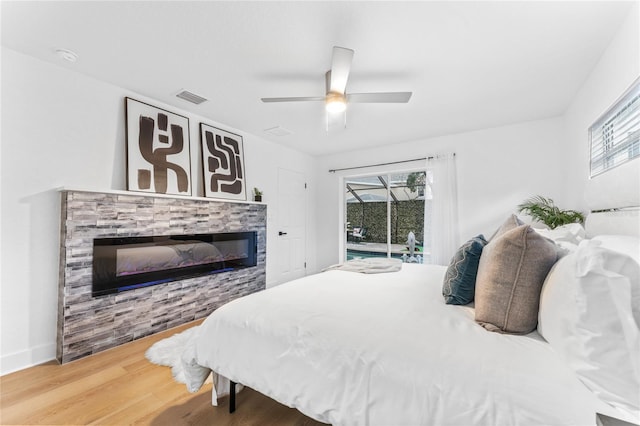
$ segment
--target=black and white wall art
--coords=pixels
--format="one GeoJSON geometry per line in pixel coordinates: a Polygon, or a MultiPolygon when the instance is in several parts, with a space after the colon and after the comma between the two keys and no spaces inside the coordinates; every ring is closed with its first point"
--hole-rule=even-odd
{"type": "Polygon", "coordinates": [[[246,185],[243,152],[243,141],[241,136],[201,123],[200,130],[202,148],[205,196],[219,198],[241,200],[246,200],[246,185]]]}
{"type": "Polygon", "coordinates": [[[147,104],[130,98],[126,98],[127,190],[179,195],[191,195],[191,181],[189,135],[189,118],[147,104]]]}

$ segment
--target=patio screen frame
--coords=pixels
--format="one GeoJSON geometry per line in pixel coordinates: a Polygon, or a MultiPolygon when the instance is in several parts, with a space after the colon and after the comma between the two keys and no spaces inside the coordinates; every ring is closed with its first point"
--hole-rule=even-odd
{"type": "MultiPolygon", "coordinates": [[[[391,257],[392,249],[392,225],[391,221],[392,217],[392,202],[394,201],[392,195],[392,185],[388,185],[393,175],[404,174],[408,174],[416,172],[423,172],[429,176],[429,171],[425,164],[421,167],[397,169],[382,169],[365,173],[344,175],[340,177],[339,182],[340,201],[339,216],[339,262],[344,262],[347,258],[347,232],[348,228],[347,217],[347,199],[348,201],[347,183],[351,180],[376,177],[381,176],[385,177],[387,183],[385,194],[385,200],[378,200],[386,202],[386,258],[391,257]]],[[[429,184],[427,181],[424,192],[423,201],[431,198],[430,191],[426,191],[429,184]]],[[[423,218],[423,228],[426,233],[426,225],[423,218]]]]}

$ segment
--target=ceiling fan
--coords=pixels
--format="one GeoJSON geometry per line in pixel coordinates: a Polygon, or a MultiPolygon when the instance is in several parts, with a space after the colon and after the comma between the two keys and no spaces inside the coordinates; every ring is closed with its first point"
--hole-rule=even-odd
{"type": "Polygon", "coordinates": [[[327,112],[341,112],[345,111],[347,103],[407,103],[411,97],[412,92],[388,92],[366,93],[346,93],[346,87],[349,75],[354,52],[352,49],[334,46],[333,49],[331,69],[325,73],[326,89],[326,94],[323,96],[301,97],[288,97],[260,98],[264,102],[285,102],[324,101],[327,112]]]}

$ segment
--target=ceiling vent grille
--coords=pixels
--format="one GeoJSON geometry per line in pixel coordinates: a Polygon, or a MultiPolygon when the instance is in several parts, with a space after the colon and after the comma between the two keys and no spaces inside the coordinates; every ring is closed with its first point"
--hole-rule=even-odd
{"type": "Polygon", "coordinates": [[[206,101],[207,101],[207,99],[186,90],[182,90],[176,95],[177,97],[192,103],[198,105],[206,101]]]}

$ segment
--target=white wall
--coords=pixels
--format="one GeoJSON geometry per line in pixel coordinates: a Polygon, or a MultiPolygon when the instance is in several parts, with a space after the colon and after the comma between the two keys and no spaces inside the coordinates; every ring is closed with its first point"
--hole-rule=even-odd
{"type": "MultiPolygon", "coordinates": [[[[538,194],[552,197],[561,208],[576,209],[586,213],[592,208],[607,208],[628,205],[631,201],[640,206],[640,158],[593,179],[589,179],[589,148],[586,129],[613,104],[640,74],[640,6],[636,1],[625,22],[613,39],[595,68],[562,117],[416,141],[320,158],[316,172],[319,218],[324,218],[318,223],[317,266],[321,268],[339,261],[339,242],[343,236],[338,226],[342,212],[339,201],[339,176],[351,173],[366,173],[377,169],[363,169],[333,174],[328,173],[329,169],[396,161],[424,156],[445,151],[456,151],[459,182],[459,204],[460,236],[463,241],[479,233],[491,234],[506,215],[516,210],[516,206],[527,197],[538,194]]],[[[395,166],[389,170],[399,170],[404,166],[395,166]]],[[[415,167],[417,163],[410,163],[405,167],[415,167]]]]}
{"type": "MultiPolygon", "coordinates": [[[[0,368],[2,374],[55,358],[59,244],[60,197],[57,188],[64,187],[98,190],[125,190],[125,150],[124,97],[129,96],[190,117],[192,174],[199,196],[202,192],[198,123],[202,121],[242,135],[248,188],[259,187],[264,191],[264,201],[268,203],[267,272],[267,286],[277,283],[275,268],[277,256],[275,238],[277,215],[275,204],[278,167],[287,168],[307,175],[310,188],[314,187],[313,177],[309,171],[313,169],[313,158],[220,123],[184,112],[126,90],[32,58],[2,47],[2,82],[1,201],[2,205],[1,230],[1,329],[0,368]]],[[[309,229],[307,247],[308,266],[314,269],[315,249],[314,245],[315,197],[309,195],[307,208],[309,229]]]]}
{"type": "MultiPolygon", "coordinates": [[[[562,159],[558,155],[563,142],[563,118],[553,118],[545,120],[522,123],[508,126],[397,144],[383,147],[319,158],[316,178],[319,201],[317,215],[324,219],[318,224],[317,261],[320,268],[338,262],[340,234],[339,225],[341,210],[339,204],[340,176],[367,173],[377,170],[368,168],[346,172],[328,173],[330,169],[397,161],[422,157],[443,152],[455,152],[458,177],[459,218],[461,242],[481,233],[488,237],[509,214],[516,211],[516,206],[525,199],[537,194],[549,196],[562,206],[563,185],[559,184],[563,180],[562,159]]],[[[404,165],[387,166],[386,170],[399,170],[420,165],[414,162],[404,165]]]]}
{"type": "Polygon", "coordinates": [[[567,149],[567,156],[566,197],[571,205],[582,210],[621,207],[629,205],[640,205],[640,158],[589,180],[589,152],[588,129],[625,91],[640,75],[640,7],[637,1],[630,13],[585,83],[575,97],[565,115],[565,141],[567,149]]]}

